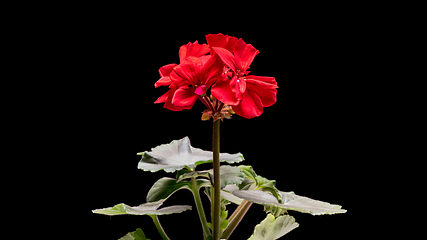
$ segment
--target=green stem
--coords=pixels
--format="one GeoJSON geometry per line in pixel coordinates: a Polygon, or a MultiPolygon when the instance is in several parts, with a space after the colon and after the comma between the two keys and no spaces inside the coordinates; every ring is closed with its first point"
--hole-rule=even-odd
{"type": "Polygon", "coordinates": [[[235,229],[239,224],[251,206],[252,204],[253,203],[245,200],[243,200],[243,201],[235,211],[232,215],[229,220],[229,224],[228,226],[225,230],[221,237],[223,239],[228,239],[235,229]]]}
{"type": "Polygon", "coordinates": [[[196,206],[203,229],[204,239],[206,239],[206,237],[210,235],[209,227],[208,227],[205,214],[201,200],[199,192],[199,188],[197,182],[196,177],[194,177],[191,179],[192,187],[192,191],[196,206]]]}
{"type": "Polygon", "coordinates": [[[155,225],[159,233],[164,240],[170,240],[169,238],[164,231],[157,217],[157,215],[150,215],[151,219],[152,218],[155,225]]]}
{"type": "Polygon", "coordinates": [[[220,228],[221,203],[220,186],[220,161],[219,157],[220,149],[220,121],[219,119],[213,122],[213,161],[214,183],[214,191],[212,191],[213,195],[210,199],[213,199],[213,212],[212,216],[213,230],[213,234],[214,240],[220,240],[221,231],[220,228]]]}
{"type": "Polygon", "coordinates": [[[233,220],[236,216],[241,210],[242,206],[243,208],[245,204],[243,204],[243,201],[235,210],[232,214],[228,219],[228,221],[229,223],[233,221],[233,220]]]}

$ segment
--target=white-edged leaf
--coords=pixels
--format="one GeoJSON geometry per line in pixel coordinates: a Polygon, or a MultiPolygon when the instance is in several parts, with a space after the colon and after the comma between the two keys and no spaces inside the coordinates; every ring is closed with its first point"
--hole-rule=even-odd
{"type": "Polygon", "coordinates": [[[262,222],[256,226],[253,235],[247,240],[274,240],[278,239],[299,226],[299,224],[295,222],[295,220],[292,216],[286,215],[275,218],[272,214],[268,214],[266,218],[262,222]]]}
{"type": "MultiPolygon", "coordinates": [[[[137,168],[147,171],[155,172],[161,170],[168,172],[174,172],[187,167],[191,169],[195,168],[196,166],[200,164],[212,162],[212,151],[205,151],[191,146],[190,141],[188,137],[184,137],[183,139],[175,140],[168,144],[164,144],[153,148],[149,151],[139,153],[137,154],[142,156],[137,168]]],[[[237,163],[244,160],[243,155],[239,153],[236,154],[220,153],[220,162],[237,163]]]]}
{"type": "Polygon", "coordinates": [[[347,212],[347,210],[343,209],[340,205],[332,204],[302,196],[297,195],[293,192],[280,192],[282,196],[282,203],[278,204],[279,207],[285,208],[289,210],[293,210],[314,215],[334,214],[343,213],[347,212]]]}
{"type": "MultiPolygon", "coordinates": [[[[242,181],[244,177],[244,176],[241,170],[237,167],[230,166],[226,165],[220,167],[220,181],[221,189],[222,189],[228,185],[231,184],[240,184],[242,181]]],[[[212,174],[213,176],[213,172],[212,170],[212,174]]]]}
{"type": "Polygon", "coordinates": [[[132,207],[125,204],[118,204],[110,208],[97,209],[92,211],[94,213],[112,216],[115,215],[164,215],[176,213],[180,213],[187,210],[191,210],[191,206],[187,205],[178,205],[166,207],[158,209],[164,201],[164,199],[154,202],[147,203],[134,207],[132,207]]]}
{"type": "Polygon", "coordinates": [[[222,188],[221,193],[222,197],[231,202],[235,204],[239,205],[242,203],[243,199],[238,197],[231,193],[234,191],[239,190],[238,186],[236,185],[228,185],[223,189],[222,188]]]}
{"type": "Polygon", "coordinates": [[[240,190],[231,192],[236,196],[252,202],[264,205],[271,205],[279,207],[287,210],[291,210],[298,211],[304,213],[309,213],[313,215],[334,214],[340,213],[344,213],[348,210],[341,209],[341,206],[320,201],[297,195],[293,192],[283,192],[279,191],[283,200],[280,204],[275,197],[270,194],[266,192],[255,190],[240,190]]]}
{"type": "MultiPolygon", "coordinates": [[[[244,176],[241,170],[237,167],[225,165],[221,166],[220,167],[220,181],[221,189],[223,189],[226,185],[233,184],[240,184],[244,178],[244,176]]],[[[205,177],[211,179],[213,179],[213,169],[209,169],[211,170],[197,171],[190,171],[179,175],[177,182],[180,182],[184,180],[187,180],[194,177],[205,177]]]]}
{"type": "Polygon", "coordinates": [[[245,200],[260,204],[270,204],[274,205],[279,203],[277,199],[272,195],[268,193],[258,190],[237,190],[232,192],[233,194],[234,195],[245,200]]]}

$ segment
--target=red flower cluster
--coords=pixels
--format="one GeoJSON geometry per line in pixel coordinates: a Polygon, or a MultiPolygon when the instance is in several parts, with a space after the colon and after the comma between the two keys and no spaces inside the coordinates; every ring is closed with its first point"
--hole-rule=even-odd
{"type": "Polygon", "coordinates": [[[200,44],[196,41],[182,46],[179,51],[180,64],[169,64],[160,68],[159,71],[161,78],[155,83],[155,87],[164,86],[169,86],[170,90],[155,101],[155,103],[164,103],[165,108],[175,111],[179,111],[185,109],[190,109],[199,98],[206,105],[211,112],[216,113],[221,113],[221,110],[231,108],[237,114],[246,118],[253,118],[261,115],[263,111],[263,107],[268,107],[272,105],[276,102],[276,96],[278,87],[275,78],[250,75],[248,69],[254,58],[259,52],[251,44],[247,44],[241,39],[226,35],[220,34],[210,34],[206,36],[207,44],[200,44]],[[209,88],[213,98],[208,98],[206,94],[209,88]],[[210,99],[215,99],[213,104],[210,99]]]}

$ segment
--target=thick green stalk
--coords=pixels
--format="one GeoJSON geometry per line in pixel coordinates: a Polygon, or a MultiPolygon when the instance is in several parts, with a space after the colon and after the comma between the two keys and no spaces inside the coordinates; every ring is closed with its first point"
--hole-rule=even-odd
{"type": "Polygon", "coordinates": [[[221,233],[220,226],[221,222],[220,218],[221,212],[220,177],[220,161],[219,157],[220,149],[220,121],[218,118],[213,124],[213,161],[214,183],[214,191],[212,191],[213,195],[210,199],[213,199],[213,212],[212,216],[213,230],[213,234],[214,240],[220,240],[221,233]]]}
{"type": "Polygon", "coordinates": [[[228,227],[227,227],[221,237],[221,239],[228,239],[238,225],[245,215],[251,206],[252,204],[253,203],[245,200],[243,200],[243,201],[236,210],[230,218],[228,227]]]}
{"type": "Polygon", "coordinates": [[[192,191],[196,206],[199,216],[203,229],[204,237],[205,240],[206,238],[206,237],[210,235],[209,227],[208,227],[205,214],[201,200],[199,192],[199,188],[197,182],[196,177],[194,177],[191,179],[192,187],[192,191]]]}
{"type": "Polygon", "coordinates": [[[154,223],[159,233],[164,240],[170,240],[169,238],[164,231],[157,217],[157,215],[150,215],[153,220],[154,223]]]}

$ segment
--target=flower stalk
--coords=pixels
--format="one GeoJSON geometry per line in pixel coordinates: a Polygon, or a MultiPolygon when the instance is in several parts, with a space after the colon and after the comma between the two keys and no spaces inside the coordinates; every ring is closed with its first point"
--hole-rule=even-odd
{"type": "Polygon", "coordinates": [[[213,195],[210,199],[213,199],[213,209],[212,213],[213,233],[214,240],[220,240],[221,232],[220,227],[221,221],[220,219],[221,211],[220,178],[220,162],[219,158],[220,148],[220,123],[219,119],[215,120],[214,118],[213,127],[213,162],[214,184],[214,191],[212,191],[213,195]]]}

